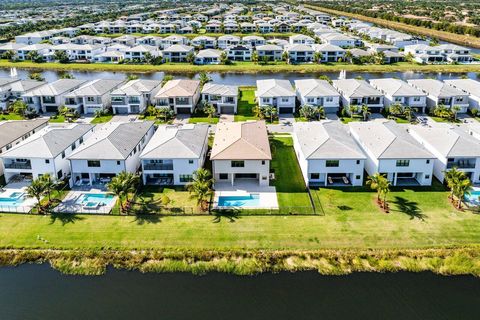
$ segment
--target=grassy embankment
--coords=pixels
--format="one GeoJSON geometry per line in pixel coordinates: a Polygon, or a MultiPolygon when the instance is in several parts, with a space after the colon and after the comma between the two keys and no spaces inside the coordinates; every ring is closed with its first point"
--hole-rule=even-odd
{"type": "Polygon", "coordinates": [[[117,64],[97,63],[72,63],[64,64],[52,62],[46,63],[36,63],[29,61],[15,62],[11,62],[7,60],[0,60],[0,68],[10,68],[14,67],[22,69],[70,71],[74,70],[81,71],[101,71],[122,72],[141,73],[152,72],[185,73],[212,72],[229,73],[286,72],[297,72],[301,73],[318,72],[338,72],[342,70],[349,72],[404,72],[408,71],[425,72],[448,72],[455,73],[480,72],[480,64],[466,65],[423,65],[415,63],[404,62],[387,65],[372,65],[374,64],[361,65],[342,63],[318,64],[307,64],[291,65],[284,62],[270,63],[266,65],[256,64],[252,62],[237,62],[230,65],[193,65],[186,63],[169,63],[158,65],[117,64]]]}
{"type": "Polygon", "coordinates": [[[446,190],[437,182],[431,189],[395,188],[389,195],[392,211],[388,214],[382,213],[375,204],[375,194],[366,188],[338,189],[321,189],[314,192],[314,197],[326,212],[325,216],[159,216],[102,216],[60,215],[48,216],[4,214],[0,216],[0,265],[15,265],[27,262],[49,262],[56,268],[66,273],[97,274],[104,273],[106,265],[145,271],[185,271],[199,273],[210,271],[221,271],[239,274],[250,274],[267,271],[296,270],[316,270],[325,274],[341,274],[357,271],[431,271],[443,274],[472,274],[480,277],[480,215],[467,211],[457,211],[448,203],[446,190]]]}
{"type": "Polygon", "coordinates": [[[391,21],[378,18],[368,17],[360,14],[356,14],[327,8],[315,5],[306,4],[305,7],[331,14],[339,16],[343,16],[369,22],[392,29],[420,35],[424,36],[437,38],[437,39],[461,45],[472,46],[470,47],[480,48],[480,38],[474,37],[467,35],[463,35],[437,30],[407,24],[399,22],[391,21]]]}

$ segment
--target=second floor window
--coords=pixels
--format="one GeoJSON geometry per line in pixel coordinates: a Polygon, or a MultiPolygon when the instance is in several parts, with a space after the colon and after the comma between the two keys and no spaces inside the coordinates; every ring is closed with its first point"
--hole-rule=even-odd
{"type": "Polygon", "coordinates": [[[327,160],[326,163],[326,167],[338,167],[339,165],[339,160],[327,160]]]}
{"type": "Polygon", "coordinates": [[[100,161],[96,160],[88,160],[87,162],[87,166],[90,167],[100,167],[101,165],[100,161]]]}
{"type": "Polygon", "coordinates": [[[396,162],[396,166],[399,167],[408,167],[409,165],[409,160],[397,160],[396,162]]]}
{"type": "Polygon", "coordinates": [[[231,167],[243,167],[245,166],[244,161],[231,161],[231,167]]]}

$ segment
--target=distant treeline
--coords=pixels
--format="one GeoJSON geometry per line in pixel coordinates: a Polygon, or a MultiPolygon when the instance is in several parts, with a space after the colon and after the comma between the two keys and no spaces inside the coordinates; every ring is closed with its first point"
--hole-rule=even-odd
{"type": "Polygon", "coordinates": [[[325,1],[310,2],[311,5],[317,5],[334,10],[342,11],[365,16],[403,23],[426,28],[458,34],[467,35],[471,35],[476,37],[480,37],[480,27],[476,26],[468,26],[460,25],[444,21],[440,22],[436,22],[427,20],[408,17],[409,18],[396,15],[394,13],[377,11],[372,11],[362,8],[355,7],[356,2],[346,1],[338,3],[334,3],[325,1]]]}

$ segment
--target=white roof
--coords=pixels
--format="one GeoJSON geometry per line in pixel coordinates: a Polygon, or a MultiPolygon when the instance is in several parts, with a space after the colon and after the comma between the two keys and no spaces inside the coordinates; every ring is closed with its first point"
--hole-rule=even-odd
{"type": "Polygon", "coordinates": [[[409,96],[426,96],[426,94],[420,90],[413,87],[404,81],[402,80],[391,78],[384,78],[382,79],[373,79],[369,80],[370,84],[372,85],[386,94],[392,96],[400,96],[404,97],[409,96]]]}
{"type": "Polygon", "coordinates": [[[359,98],[367,96],[383,96],[383,94],[379,91],[373,87],[367,82],[365,80],[349,79],[343,79],[339,80],[333,80],[333,84],[345,97],[354,98],[359,98]]]}
{"type": "Polygon", "coordinates": [[[238,86],[232,85],[216,84],[211,82],[207,82],[204,86],[202,90],[202,94],[208,94],[224,96],[238,96],[238,86]]]}
{"type": "Polygon", "coordinates": [[[257,80],[256,82],[257,86],[257,90],[255,92],[256,97],[292,97],[296,96],[295,92],[289,80],[271,79],[267,79],[263,80],[257,80]]]}
{"type": "Polygon", "coordinates": [[[60,79],[50,83],[48,83],[33,90],[27,93],[26,96],[56,96],[71,91],[84,84],[88,82],[88,80],[70,79],[60,79]]]}
{"type": "Polygon", "coordinates": [[[461,90],[471,95],[475,96],[480,97],[480,82],[470,79],[454,79],[450,80],[444,80],[445,83],[451,86],[461,90]]]}
{"type": "Polygon", "coordinates": [[[361,149],[350,134],[347,126],[342,124],[337,121],[330,121],[326,122],[298,122],[294,124],[294,133],[298,141],[300,147],[305,158],[310,160],[317,159],[365,159],[366,157],[361,149]]]}
{"type": "Polygon", "coordinates": [[[160,86],[162,81],[158,80],[135,79],[130,81],[119,87],[111,92],[111,95],[120,95],[133,96],[137,96],[150,92],[156,88],[156,87],[160,86]]]}
{"type": "Polygon", "coordinates": [[[437,97],[464,96],[468,94],[447,84],[441,81],[433,79],[414,79],[412,80],[408,80],[408,83],[414,86],[430,95],[437,97]]]}
{"type": "Polygon", "coordinates": [[[406,126],[402,126],[391,120],[379,119],[373,121],[363,122],[352,122],[348,124],[350,128],[359,138],[360,144],[378,159],[431,159],[435,157],[409,134],[406,126]]]}
{"type": "Polygon", "coordinates": [[[329,82],[325,80],[313,79],[301,79],[294,81],[296,89],[300,94],[302,96],[307,97],[330,96],[341,96],[329,82]]]}
{"type": "Polygon", "coordinates": [[[87,96],[101,96],[111,91],[117,87],[124,82],[124,80],[104,79],[97,79],[89,82],[68,94],[68,96],[78,96],[82,97],[87,96]]]}
{"type": "Polygon", "coordinates": [[[203,154],[205,146],[205,142],[208,138],[208,125],[200,124],[188,124],[183,126],[169,125],[163,125],[158,127],[154,135],[149,142],[140,156],[143,159],[193,159],[198,158],[203,154]]]}

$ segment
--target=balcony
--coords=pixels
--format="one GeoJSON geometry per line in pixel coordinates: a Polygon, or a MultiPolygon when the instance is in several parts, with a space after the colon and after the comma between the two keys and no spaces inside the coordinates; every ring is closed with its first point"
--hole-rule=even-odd
{"type": "Polygon", "coordinates": [[[455,161],[447,162],[447,169],[451,169],[451,168],[455,167],[459,169],[474,169],[475,167],[475,161],[462,160],[459,160],[455,161]]]}
{"type": "Polygon", "coordinates": [[[7,169],[32,169],[31,162],[32,161],[20,162],[14,161],[16,162],[5,163],[4,166],[7,169]]]}
{"type": "Polygon", "coordinates": [[[156,163],[147,163],[143,165],[143,169],[146,170],[173,170],[173,165],[172,163],[168,164],[156,163]]]}

